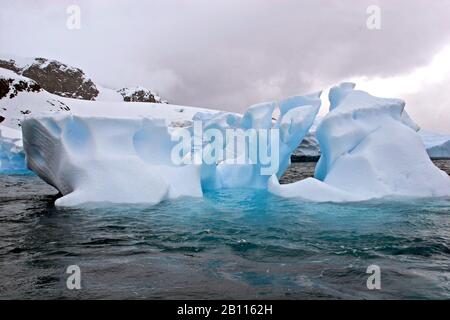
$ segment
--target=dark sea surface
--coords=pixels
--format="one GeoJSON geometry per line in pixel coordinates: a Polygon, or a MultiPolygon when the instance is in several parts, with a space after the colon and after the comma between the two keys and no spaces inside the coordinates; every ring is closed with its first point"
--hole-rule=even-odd
{"type": "MultiPolygon", "coordinates": [[[[203,199],[187,198],[163,202],[155,206],[137,205],[104,206],[69,209],[55,208],[53,204],[57,192],[32,174],[0,174],[0,299],[49,299],[53,298],[122,299],[209,299],[221,298],[238,299],[325,299],[329,298],[350,299],[415,299],[450,299],[450,198],[395,201],[375,201],[346,204],[317,204],[276,197],[263,191],[236,190],[206,193],[203,199]],[[366,272],[369,265],[378,265],[381,271],[381,290],[369,290],[365,284],[369,276],[366,272]],[[81,290],[68,290],[66,268],[76,264],[81,270],[81,290]]],[[[315,164],[296,163],[292,167],[283,181],[297,180],[311,174],[315,164]]]]}

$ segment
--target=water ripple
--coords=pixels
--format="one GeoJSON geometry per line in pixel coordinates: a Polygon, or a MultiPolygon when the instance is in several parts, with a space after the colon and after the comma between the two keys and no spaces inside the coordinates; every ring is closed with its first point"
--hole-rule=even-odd
{"type": "Polygon", "coordinates": [[[0,298],[78,298],[77,294],[65,289],[65,267],[76,263],[83,271],[83,298],[128,298],[132,289],[137,298],[250,298],[450,298],[450,199],[372,201],[352,204],[321,204],[307,203],[293,199],[282,199],[262,191],[241,190],[209,192],[201,199],[187,198],[164,202],[154,206],[140,205],[94,206],[72,209],[56,208],[52,205],[57,192],[33,176],[14,176],[0,175],[0,298]],[[371,264],[378,264],[382,270],[383,290],[376,292],[367,290],[365,283],[367,278],[366,269],[371,264]]]}

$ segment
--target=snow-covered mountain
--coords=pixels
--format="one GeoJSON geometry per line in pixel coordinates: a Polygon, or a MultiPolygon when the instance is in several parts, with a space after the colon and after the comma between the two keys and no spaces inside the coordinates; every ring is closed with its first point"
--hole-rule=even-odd
{"type": "Polygon", "coordinates": [[[73,67],[58,61],[44,58],[29,58],[7,57],[0,57],[0,68],[8,69],[19,75],[26,77],[35,81],[40,87],[48,92],[64,97],[86,100],[105,100],[114,101],[137,102],[167,103],[155,91],[140,86],[133,88],[109,89],[97,84],[91,79],[79,68],[73,67]]]}
{"type": "Polygon", "coordinates": [[[42,88],[49,92],[60,96],[88,100],[94,100],[99,93],[98,89],[92,80],[86,76],[82,70],[78,68],[72,67],[55,60],[51,60],[43,58],[28,58],[24,59],[16,58],[0,59],[0,68],[8,69],[18,74],[36,81],[42,88]]]}
{"type": "Polygon", "coordinates": [[[123,88],[118,90],[117,92],[122,96],[124,101],[129,102],[143,102],[164,103],[169,103],[165,100],[164,100],[159,96],[150,90],[142,87],[138,86],[134,88],[123,88]]]}
{"type": "Polygon", "coordinates": [[[169,122],[179,123],[192,119],[193,115],[200,111],[206,111],[207,109],[180,106],[158,103],[136,102],[112,101],[104,100],[98,101],[75,99],[63,97],[50,93],[43,89],[33,80],[17,74],[12,71],[0,68],[0,115],[1,125],[9,127],[13,129],[19,130],[21,126],[20,122],[26,117],[46,113],[54,113],[85,114],[106,116],[138,116],[160,118],[166,119],[169,122]]]}
{"type": "Polygon", "coordinates": [[[404,112],[405,102],[399,99],[379,98],[360,90],[355,90],[355,83],[343,83],[330,89],[330,111],[320,122],[315,133],[321,147],[321,156],[315,168],[314,177],[281,186],[274,175],[269,182],[268,190],[278,196],[318,202],[332,202],[363,201],[373,199],[399,197],[450,197],[450,178],[445,172],[437,168],[429,158],[424,145],[417,131],[417,127],[404,112]]]}
{"type": "Polygon", "coordinates": [[[73,67],[58,61],[42,58],[24,58],[0,56],[0,125],[15,129],[20,129],[20,122],[27,115],[32,115],[45,112],[84,112],[83,109],[91,108],[100,110],[104,107],[110,109],[103,114],[110,114],[117,112],[134,113],[138,112],[144,114],[151,110],[150,115],[157,116],[161,113],[167,113],[168,118],[180,123],[184,122],[188,118],[188,113],[181,114],[186,108],[177,106],[173,107],[167,105],[167,101],[162,98],[152,90],[140,86],[133,88],[110,89],[96,84],[81,69],[73,67]],[[138,102],[145,103],[145,106],[135,107],[138,102]],[[123,102],[133,102],[132,108],[123,102]],[[116,107],[127,109],[113,111],[116,107]],[[152,104],[166,104],[163,106],[156,106],[152,104]],[[97,103],[91,105],[88,101],[97,103]]]}

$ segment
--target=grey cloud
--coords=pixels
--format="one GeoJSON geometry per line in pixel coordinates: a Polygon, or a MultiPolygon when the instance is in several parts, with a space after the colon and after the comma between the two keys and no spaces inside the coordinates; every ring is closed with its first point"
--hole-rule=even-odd
{"type": "Polygon", "coordinates": [[[339,1],[323,0],[293,1],[231,0],[99,1],[39,1],[14,1],[2,6],[0,36],[1,50],[24,56],[44,56],[58,59],[83,68],[100,83],[115,87],[135,85],[139,84],[158,89],[163,96],[175,103],[240,111],[250,104],[317,89],[354,76],[393,76],[427,64],[435,53],[450,41],[450,2],[446,0],[406,0],[402,1],[380,0],[355,0],[339,1]],[[82,30],[70,31],[65,28],[66,8],[69,4],[79,4],[82,10],[82,30]],[[382,11],[382,30],[372,32],[366,28],[366,8],[371,4],[379,5],[382,11]]]}

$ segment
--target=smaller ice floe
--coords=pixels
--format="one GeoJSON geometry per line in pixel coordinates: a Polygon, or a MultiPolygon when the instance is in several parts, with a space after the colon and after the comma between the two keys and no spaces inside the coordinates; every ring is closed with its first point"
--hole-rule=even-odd
{"type": "Polygon", "coordinates": [[[25,154],[24,154],[21,136],[21,132],[17,130],[4,126],[0,126],[0,171],[10,171],[25,170],[25,154]]]}
{"type": "Polygon", "coordinates": [[[322,154],[315,171],[315,179],[309,179],[286,185],[280,185],[275,177],[270,180],[269,191],[280,196],[301,198],[313,201],[358,201],[386,197],[437,197],[450,195],[450,178],[446,173],[440,170],[432,163],[418,134],[409,121],[405,121],[404,112],[405,103],[401,100],[374,97],[363,91],[354,90],[354,85],[342,84],[330,90],[330,111],[319,124],[316,134],[322,154]]]}
{"type": "Polygon", "coordinates": [[[427,150],[428,155],[432,158],[439,159],[450,159],[450,135],[446,135],[423,130],[421,130],[418,132],[427,150]]]}

